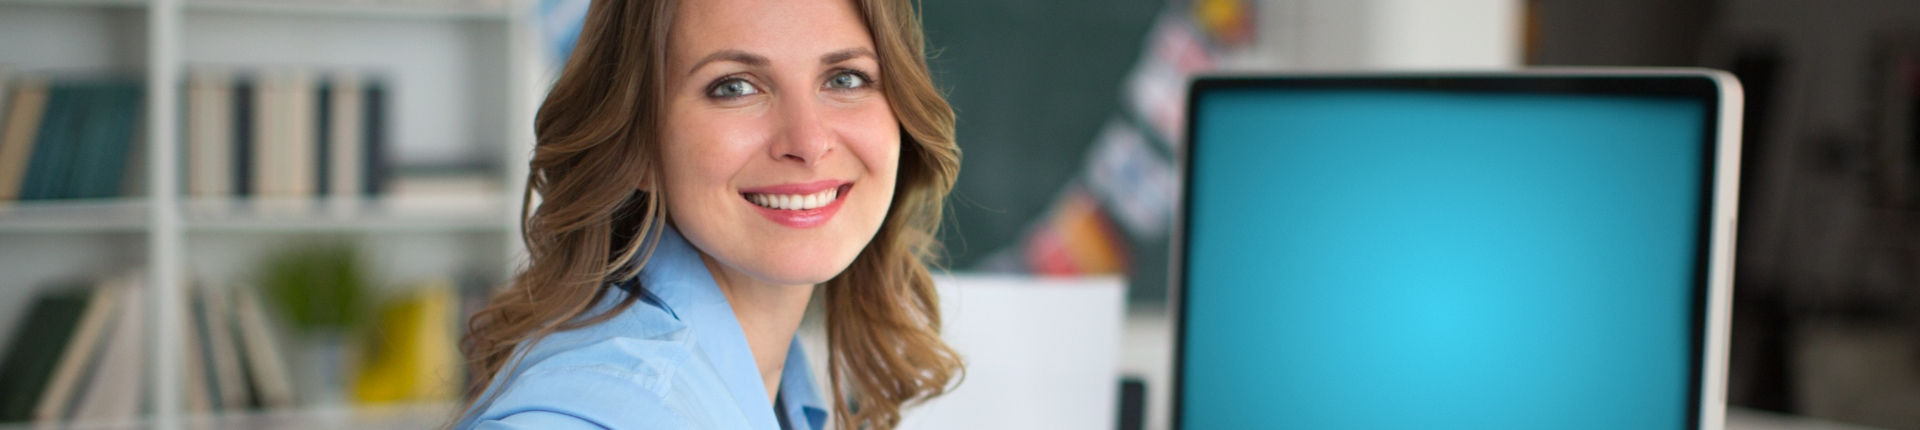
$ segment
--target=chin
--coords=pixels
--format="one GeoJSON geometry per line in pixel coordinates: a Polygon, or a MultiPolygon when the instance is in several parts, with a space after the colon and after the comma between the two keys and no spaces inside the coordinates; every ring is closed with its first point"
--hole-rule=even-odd
{"type": "MultiPolygon", "coordinates": [[[[820,254],[812,254],[812,258],[782,258],[782,255],[775,255],[762,261],[762,270],[754,270],[748,273],[754,273],[762,281],[777,285],[808,285],[824,283],[841,274],[858,254],[856,250],[843,258],[836,256],[831,257],[820,254]]],[[[788,256],[805,254],[783,254],[788,256]]]]}

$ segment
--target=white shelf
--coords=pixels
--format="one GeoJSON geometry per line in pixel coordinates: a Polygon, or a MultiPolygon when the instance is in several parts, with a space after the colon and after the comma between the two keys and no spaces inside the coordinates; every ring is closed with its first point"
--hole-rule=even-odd
{"type": "Polygon", "coordinates": [[[212,11],[291,15],[313,15],[355,18],[406,18],[439,19],[505,20],[512,15],[504,0],[482,1],[460,0],[437,0],[433,1],[407,0],[186,0],[184,4],[187,11],[212,11]]]}
{"type": "MultiPolygon", "coordinates": [[[[192,199],[183,201],[187,230],[192,233],[372,233],[391,232],[504,233],[513,227],[514,221],[505,195],[457,195],[391,198],[319,200],[300,199],[258,200],[219,199],[192,199]]],[[[31,201],[0,204],[0,234],[138,233],[148,229],[149,203],[143,199],[124,199],[56,201],[31,201]]]]}
{"type": "Polygon", "coordinates": [[[33,201],[0,203],[0,233],[128,233],[144,231],[148,226],[148,203],[143,199],[110,199],[103,200],[33,201]]]}
{"type": "MultiPolygon", "coordinates": [[[[301,408],[200,415],[188,412],[181,398],[185,355],[180,301],[187,276],[246,277],[262,254],[308,241],[348,240],[374,257],[380,275],[405,280],[499,267],[507,273],[524,252],[517,237],[520,193],[490,189],[363,199],[202,199],[183,195],[182,89],[172,84],[146,87],[145,125],[136,172],[144,177],[141,198],[0,203],[0,321],[16,320],[33,289],[49,280],[132,267],[145,268],[150,314],[145,414],[133,422],[67,425],[59,428],[413,429],[437,427],[450,417],[455,405],[301,408]]],[[[363,70],[386,74],[390,88],[387,156],[396,166],[494,162],[508,185],[524,177],[532,143],[531,118],[545,87],[537,80],[545,66],[532,16],[536,0],[0,0],[0,61],[27,70],[139,69],[149,82],[180,82],[187,67],[200,64],[246,68],[292,67],[363,70]]],[[[39,426],[0,424],[0,430],[39,426]]]]}
{"type": "Polygon", "coordinates": [[[503,209],[507,207],[505,195],[456,195],[393,198],[312,200],[308,199],[268,200],[198,199],[184,201],[186,228],[191,233],[381,233],[404,232],[447,232],[504,233],[512,227],[513,218],[503,209]]]}
{"type": "Polygon", "coordinates": [[[0,5],[23,5],[56,6],[95,7],[107,6],[112,7],[148,7],[148,0],[0,0],[0,5]]]}
{"type": "MultiPolygon", "coordinates": [[[[278,15],[315,15],[360,18],[402,18],[504,20],[510,18],[512,13],[506,0],[186,0],[183,5],[186,11],[208,11],[239,12],[278,15]]],[[[54,6],[69,7],[110,7],[143,8],[150,6],[152,0],[0,0],[0,5],[54,6]]]]}
{"type": "MultiPolygon", "coordinates": [[[[450,403],[425,403],[419,404],[373,405],[252,411],[184,416],[184,427],[196,429],[265,430],[322,430],[343,429],[366,430],[404,430],[438,428],[448,420],[458,405],[450,403]]],[[[48,426],[38,426],[28,423],[15,423],[0,425],[0,430],[20,430],[54,428],[73,430],[132,430],[153,428],[155,423],[140,420],[129,422],[86,422],[48,426]]]]}

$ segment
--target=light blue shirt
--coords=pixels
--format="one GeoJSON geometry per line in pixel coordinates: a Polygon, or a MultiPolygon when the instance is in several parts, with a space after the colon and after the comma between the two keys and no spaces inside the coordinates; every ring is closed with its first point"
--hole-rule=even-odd
{"type": "Polygon", "coordinates": [[[742,429],[775,430],[785,421],[791,430],[824,430],[827,413],[820,400],[797,336],[790,345],[778,389],[782,417],[777,417],[741,326],[698,253],[672,228],[665,229],[653,255],[636,278],[614,284],[594,311],[604,312],[637,288],[642,296],[624,311],[601,323],[549,335],[529,348],[525,342],[516,350],[523,358],[514,369],[495,378],[475,408],[483,412],[466,415],[454,429],[742,429]]]}

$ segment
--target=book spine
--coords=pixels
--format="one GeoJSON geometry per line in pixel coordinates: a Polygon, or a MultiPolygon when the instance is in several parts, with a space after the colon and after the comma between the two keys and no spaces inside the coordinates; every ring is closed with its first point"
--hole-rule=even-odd
{"type": "Polygon", "coordinates": [[[231,166],[233,194],[239,197],[248,197],[255,194],[252,172],[255,146],[254,121],[256,83],[249,76],[236,79],[232,95],[232,123],[234,127],[230,138],[232,139],[231,166]]]}
{"type": "Polygon", "coordinates": [[[300,199],[310,199],[315,197],[317,159],[315,121],[317,117],[314,110],[317,105],[315,101],[316,87],[312,74],[304,71],[295,71],[288,76],[287,86],[283,93],[283,111],[281,117],[286,124],[281,136],[283,144],[279,159],[282,170],[278,176],[284,187],[285,196],[300,199]]]}
{"type": "Polygon", "coordinates": [[[247,367],[248,380],[252,383],[255,400],[259,406],[269,408],[291,406],[294,399],[292,378],[288,369],[288,364],[261,303],[249,288],[235,288],[234,293],[236,327],[239,331],[241,346],[247,367]]]}
{"type": "Polygon", "coordinates": [[[333,101],[331,95],[335,84],[333,79],[329,78],[320,82],[314,95],[317,100],[315,127],[316,137],[314,141],[316,149],[309,155],[316,165],[314,180],[313,196],[323,197],[331,195],[332,180],[330,176],[332,172],[331,157],[333,141],[332,136],[332,122],[336,121],[332,112],[333,101]]]}
{"type": "Polygon", "coordinates": [[[284,186],[276,181],[276,170],[282,167],[278,162],[284,141],[281,137],[284,127],[280,120],[282,93],[286,85],[284,77],[271,73],[263,74],[255,89],[251,115],[253,119],[251,165],[251,180],[253,196],[260,198],[282,197],[285,191],[284,186]]]}
{"type": "Polygon", "coordinates": [[[390,173],[386,164],[385,152],[389,150],[386,139],[387,125],[385,117],[387,113],[387,92],[383,85],[377,82],[369,82],[364,89],[364,116],[363,159],[364,178],[362,184],[364,188],[363,194],[367,196],[377,196],[385,193],[385,184],[390,173]]]}
{"type": "Polygon", "coordinates": [[[341,198],[350,198],[359,196],[364,188],[364,161],[362,157],[364,146],[363,121],[365,106],[359,78],[352,74],[341,74],[333,84],[330,122],[331,136],[330,173],[332,197],[341,198]]]}
{"type": "Polygon", "coordinates": [[[76,84],[84,95],[79,98],[80,106],[77,110],[78,114],[70,143],[71,151],[65,162],[66,178],[61,181],[54,197],[60,199],[84,198],[95,187],[101,176],[94,162],[105,156],[104,130],[110,126],[107,120],[111,96],[108,88],[97,82],[76,84]]]}
{"type": "Polygon", "coordinates": [[[23,76],[17,71],[5,65],[0,65],[0,135],[4,135],[7,124],[6,119],[10,116],[12,95],[23,81],[23,76]]]}
{"type": "Polygon", "coordinates": [[[217,197],[231,195],[232,173],[232,109],[233,101],[231,81],[223,71],[209,69],[193,71],[188,92],[188,139],[188,189],[190,195],[202,197],[217,197]]]}
{"type": "Polygon", "coordinates": [[[0,362],[0,422],[30,420],[45,387],[55,371],[60,354],[70,340],[89,299],[86,290],[63,287],[54,292],[40,296],[31,307],[26,317],[16,329],[4,362],[0,362]]]}
{"type": "Polygon", "coordinates": [[[147,332],[146,310],[147,306],[139,272],[124,276],[122,283],[124,287],[117,322],[105,340],[100,362],[75,401],[73,416],[75,421],[122,421],[132,419],[138,414],[141,400],[146,392],[141,386],[146,364],[145,359],[147,332]]]}
{"type": "Polygon", "coordinates": [[[80,162],[86,167],[89,181],[85,190],[74,197],[89,198],[106,198],[118,196],[125,179],[128,156],[134,137],[134,131],[139,121],[144,92],[137,82],[111,82],[101,88],[100,103],[94,110],[98,116],[91,139],[86,145],[93,149],[92,153],[80,162]]]}
{"type": "Polygon", "coordinates": [[[212,288],[200,288],[200,292],[205,330],[205,349],[209,354],[209,363],[213,370],[211,374],[220,407],[225,410],[234,410],[244,408],[250,403],[242,375],[239,353],[236,348],[234,332],[231,327],[228,295],[212,288]]]}
{"type": "Polygon", "coordinates": [[[117,279],[109,279],[94,288],[74,335],[62,353],[51,379],[40,398],[34,416],[36,422],[54,422],[65,419],[73,404],[75,393],[87,371],[92,368],[99,355],[95,352],[102,350],[104,333],[110,328],[110,323],[118,307],[122,289],[117,283],[117,279]]]}
{"type": "Polygon", "coordinates": [[[49,92],[46,81],[32,78],[22,78],[21,82],[15,86],[6,118],[5,129],[0,135],[0,201],[10,201],[20,199],[36,137],[39,132],[47,106],[49,92]]]}
{"type": "Polygon", "coordinates": [[[69,85],[54,84],[50,89],[47,107],[37,134],[34,139],[32,155],[20,196],[20,200],[39,200],[56,198],[58,183],[64,179],[67,153],[71,151],[67,142],[75,115],[76,93],[69,85]]]}

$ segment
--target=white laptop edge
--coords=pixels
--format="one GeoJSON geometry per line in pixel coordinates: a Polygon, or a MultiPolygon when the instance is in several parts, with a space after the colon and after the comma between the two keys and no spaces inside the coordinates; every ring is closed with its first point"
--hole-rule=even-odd
{"type": "Polygon", "coordinates": [[[1712,79],[1719,91],[1716,174],[1713,201],[1713,221],[1708,279],[1709,285],[1707,325],[1700,405],[1700,428],[1704,430],[1723,430],[1725,426],[1730,329],[1731,323],[1734,244],[1737,222],[1744,98],[1744,88],[1731,73],[1715,70],[1692,70],[1712,79]]]}

